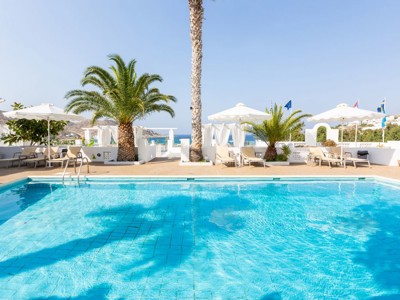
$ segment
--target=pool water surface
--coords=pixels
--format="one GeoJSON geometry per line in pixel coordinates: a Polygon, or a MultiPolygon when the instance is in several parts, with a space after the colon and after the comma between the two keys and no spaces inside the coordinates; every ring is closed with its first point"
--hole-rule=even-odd
{"type": "Polygon", "coordinates": [[[0,192],[0,299],[256,299],[400,299],[400,190],[398,186],[373,180],[350,180],[244,181],[238,180],[225,181],[168,181],[92,182],[87,184],[64,186],[58,183],[25,182],[0,192]]]}

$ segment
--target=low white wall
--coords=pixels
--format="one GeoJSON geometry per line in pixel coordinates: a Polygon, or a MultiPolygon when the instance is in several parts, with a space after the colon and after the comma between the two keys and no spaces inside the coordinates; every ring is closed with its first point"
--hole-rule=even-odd
{"type": "Polygon", "coordinates": [[[212,164],[215,164],[216,158],[216,147],[210,146],[208,147],[203,147],[202,149],[203,157],[205,160],[209,160],[210,161],[214,163],[212,164]]]}
{"type": "Polygon", "coordinates": [[[83,148],[82,146],[82,153],[83,157],[87,157],[90,162],[103,162],[106,160],[112,160],[117,158],[118,147],[110,146],[106,147],[101,147],[97,146],[89,147],[84,146],[83,148]]]}
{"type": "MultiPolygon", "coordinates": [[[[292,163],[303,163],[307,161],[307,157],[309,152],[308,147],[294,147],[293,144],[290,144],[291,151],[292,151],[290,156],[289,157],[289,162],[292,163]]],[[[262,157],[264,157],[265,152],[267,148],[266,146],[264,147],[255,147],[255,152],[260,154],[259,155],[262,157]]],[[[277,145],[278,151],[279,154],[279,149],[280,145],[277,145]]]]}
{"type": "MultiPolygon", "coordinates": [[[[155,157],[168,158],[180,158],[181,156],[181,147],[167,147],[166,145],[162,145],[158,144],[154,146],[156,150],[156,152],[155,157]]],[[[153,144],[151,144],[152,145],[153,147],[153,144]]]]}
{"type": "MultiPolygon", "coordinates": [[[[116,160],[118,152],[118,147],[114,146],[106,146],[102,147],[98,146],[92,147],[82,147],[82,153],[84,157],[87,157],[90,162],[103,162],[107,160],[116,160]]],[[[138,151],[139,156],[139,160],[146,162],[150,161],[156,157],[156,145],[148,145],[142,148],[140,147],[138,151]]]]}
{"type": "Polygon", "coordinates": [[[19,146],[3,146],[5,147],[0,147],[0,153],[3,157],[1,158],[12,158],[16,152],[21,152],[21,147],[19,146]]]}
{"type": "Polygon", "coordinates": [[[144,162],[148,162],[155,158],[156,156],[156,145],[151,145],[147,144],[145,147],[141,148],[139,148],[139,157],[138,155],[139,160],[143,160],[144,162]]]}
{"type": "Polygon", "coordinates": [[[362,150],[366,150],[369,154],[368,158],[372,164],[377,164],[389,166],[398,166],[397,160],[400,160],[400,149],[388,148],[371,148],[368,147],[364,148],[344,148],[344,152],[351,152],[353,157],[357,157],[357,151],[362,150]]]}

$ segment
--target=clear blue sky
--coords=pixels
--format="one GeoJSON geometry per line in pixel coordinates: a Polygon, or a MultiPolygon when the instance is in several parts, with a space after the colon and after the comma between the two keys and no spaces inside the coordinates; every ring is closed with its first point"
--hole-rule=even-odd
{"type": "MultiPolygon", "coordinates": [[[[284,104],[292,98],[294,108],[313,114],[328,110],[342,101],[352,105],[359,98],[361,108],[375,110],[383,97],[387,97],[387,114],[400,114],[400,0],[339,0],[335,1],[295,0],[278,1],[258,0],[204,0],[205,16],[203,31],[203,75],[202,86],[203,120],[208,123],[207,116],[242,102],[256,109],[263,109],[273,102],[284,104]]],[[[188,6],[186,0],[106,0],[0,0],[0,97],[8,100],[0,106],[0,110],[9,110],[11,101],[19,101],[28,106],[48,102],[64,107],[66,103],[64,96],[68,90],[78,88],[84,69],[91,65],[108,66],[107,54],[118,53],[126,60],[136,58],[139,73],[147,72],[160,74],[165,80],[159,86],[162,92],[175,95],[179,101],[173,105],[177,115],[173,120],[166,113],[156,114],[139,123],[148,127],[178,127],[180,133],[190,133],[191,117],[189,108],[191,99],[190,86],[191,55],[188,6]]]]}

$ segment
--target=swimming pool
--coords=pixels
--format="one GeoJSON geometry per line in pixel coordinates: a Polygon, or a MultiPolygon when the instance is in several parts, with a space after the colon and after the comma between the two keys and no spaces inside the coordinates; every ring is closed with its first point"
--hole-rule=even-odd
{"type": "Polygon", "coordinates": [[[400,291],[400,187],[394,184],[368,178],[339,180],[335,179],[225,179],[179,179],[132,180],[128,179],[92,180],[85,184],[64,186],[55,181],[27,181],[18,183],[0,190],[0,299],[168,299],[382,299],[398,299],[400,291]]]}

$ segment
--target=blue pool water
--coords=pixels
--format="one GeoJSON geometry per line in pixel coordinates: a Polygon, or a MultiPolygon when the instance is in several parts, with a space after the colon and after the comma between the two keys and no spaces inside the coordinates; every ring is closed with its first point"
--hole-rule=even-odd
{"type": "Polygon", "coordinates": [[[65,186],[55,183],[26,182],[0,192],[0,299],[258,299],[262,300],[291,299],[400,299],[400,188],[396,186],[372,180],[358,181],[248,181],[232,180],[227,182],[211,181],[94,182],[77,186],[65,186]]]}

